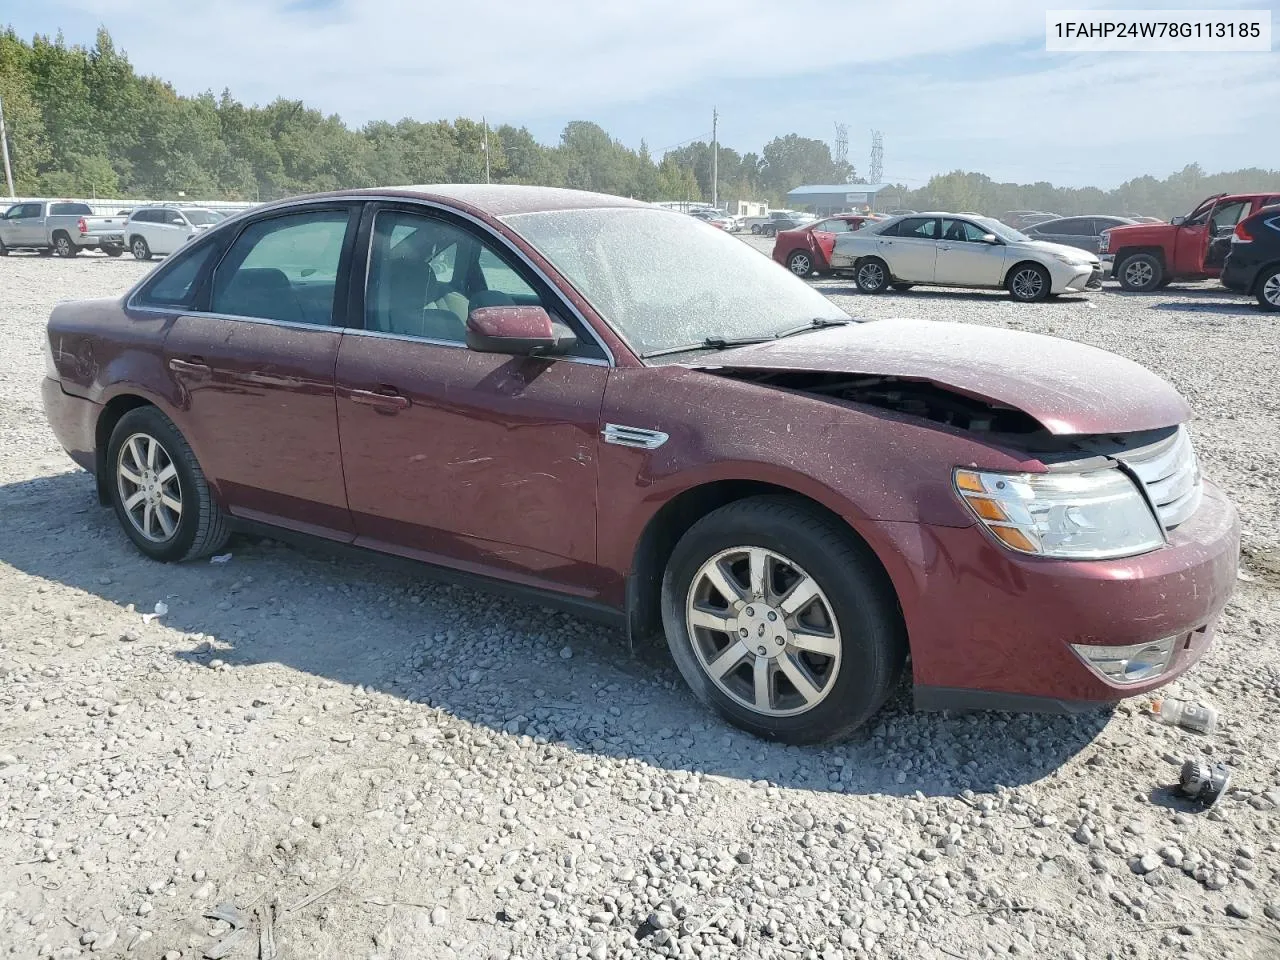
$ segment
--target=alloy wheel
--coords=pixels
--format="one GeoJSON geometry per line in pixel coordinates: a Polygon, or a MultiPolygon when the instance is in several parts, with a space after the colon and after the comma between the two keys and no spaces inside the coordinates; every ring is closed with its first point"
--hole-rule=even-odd
{"type": "Polygon", "coordinates": [[[68,257],[71,255],[71,243],[68,237],[63,236],[59,236],[56,241],[56,249],[59,256],[68,257]]]}
{"type": "Polygon", "coordinates": [[[863,265],[858,269],[857,280],[859,285],[867,289],[878,289],[885,284],[885,273],[879,263],[871,262],[863,265]]]}
{"type": "Polygon", "coordinates": [[[1013,293],[1021,300],[1033,300],[1039,296],[1044,286],[1044,279],[1039,270],[1031,268],[1024,268],[1015,274],[1012,283],[1013,293]]]}
{"type": "Polygon", "coordinates": [[[1154,273],[1150,263],[1143,261],[1135,261],[1127,264],[1124,271],[1124,278],[1127,285],[1134,288],[1144,289],[1152,283],[1154,278],[1154,273]]]}
{"type": "Polygon", "coordinates": [[[738,546],[721,551],[704,562],[692,579],[686,603],[686,624],[699,665],[720,690],[743,707],[769,717],[784,717],[805,713],[820,704],[832,690],[841,667],[841,637],[830,600],[816,581],[793,561],[778,552],[758,547],[738,546]]]}
{"type": "Polygon", "coordinates": [[[810,258],[807,254],[801,253],[796,253],[790,259],[789,266],[792,272],[796,275],[802,277],[807,277],[812,271],[812,263],[810,258]]]}
{"type": "Polygon", "coordinates": [[[117,459],[116,472],[120,500],[133,527],[146,539],[155,543],[165,543],[176,534],[183,512],[182,491],[177,469],[169,453],[158,440],[148,434],[134,433],[121,445],[117,459]]]}
{"type": "Polygon", "coordinates": [[[1262,295],[1265,300],[1274,307],[1280,309],[1280,272],[1270,276],[1265,282],[1262,288],[1262,295]]]}

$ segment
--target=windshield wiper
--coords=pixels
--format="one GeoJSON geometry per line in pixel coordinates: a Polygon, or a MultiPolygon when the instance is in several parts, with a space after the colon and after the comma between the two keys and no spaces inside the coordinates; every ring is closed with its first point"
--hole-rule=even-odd
{"type": "Polygon", "coordinates": [[[645,353],[646,358],[690,352],[706,349],[722,350],[734,347],[772,342],[777,339],[793,336],[798,334],[832,327],[846,325],[854,321],[848,319],[830,318],[814,318],[805,324],[785,329],[775,334],[738,337],[713,336],[705,338],[700,344],[688,344],[645,353]]]}
{"type": "Polygon", "coordinates": [[[814,318],[809,323],[786,329],[774,335],[773,339],[779,339],[816,330],[846,325],[853,321],[847,319],[831,318],[814,318]]]}

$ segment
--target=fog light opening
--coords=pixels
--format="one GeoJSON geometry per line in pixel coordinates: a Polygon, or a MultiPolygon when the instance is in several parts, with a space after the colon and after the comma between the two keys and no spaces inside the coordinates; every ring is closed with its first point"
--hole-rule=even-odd
{"type": "Polygon", "coordinates": [[[1084,644],[1071,644],[1073,651],[1096,675],[1113,684],[1130,685],[1156,678],[1167,670],[1180,636],[1173,636],[1154,641],[1123,646],[1084,644]]]}

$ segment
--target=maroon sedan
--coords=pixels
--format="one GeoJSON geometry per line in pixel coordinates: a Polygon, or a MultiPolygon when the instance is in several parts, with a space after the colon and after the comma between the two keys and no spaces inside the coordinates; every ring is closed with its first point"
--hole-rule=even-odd
{"type": "Polygon", "coordinates": [[[777,233],[772,255],[773,259],[801,277],[807,277],[815,273],[824,273],[830,269],[830,257],[838,234],[859,230],[865,223],[881,219],[873,216],[853,214],[842,214],[801,227],[777,233]]]}
{"type": "Polygon", "coordinates": [[[609,196],[543,188],[480,185],[372,190],[296,199],[253,210],[196,238],[120,299],[58,305],[49,322],[44,404],[56,434],[143,554],[167,562],[216,552],[233,530],[271,528],[385,552],[558,600],[623,624],[632,640],[663,634],[693,691],[734,723],[763,736],[806,743],[845,735],[877,711],[909,661],[920,706],[1064,708],[1115,701],[1174,679],[1204,653],[1235,579],[1239,538],[1234,508],[1200,473],[1185,424],[1190,410],[1172,386],[1130,361],[1068,341],[984,327],[898,320],[855,323],[819,293],[734,238],[680,214],[609,196]]]}

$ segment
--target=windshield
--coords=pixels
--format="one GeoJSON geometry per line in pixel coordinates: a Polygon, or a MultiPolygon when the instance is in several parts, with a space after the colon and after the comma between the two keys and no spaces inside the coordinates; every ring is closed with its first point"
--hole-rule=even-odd
{"type": "Polygon", "coordinates": [[[1031,238],[1001,221],[991,218],[984,217],[980,218],[974,218],[976,222],[1006,242],[1032,242],[1031,238]]]}
{"type": "Polygon", "coordinates": [[[183,212],[191,224],[196,225],[210,225],[219,222],[222,218],[211,211],[203,209],[184,209],[183,212]]]}
{"type": "Polygon", "coordinates": [[[658,209],[612,208],[512,215],[504,220],[542,253],[641,356],[686,345],[695,350],[707,337],[766,337],[819,318],[847,320],[848,316],[813,288],[742,241],[690,218],[658,209]]]}

